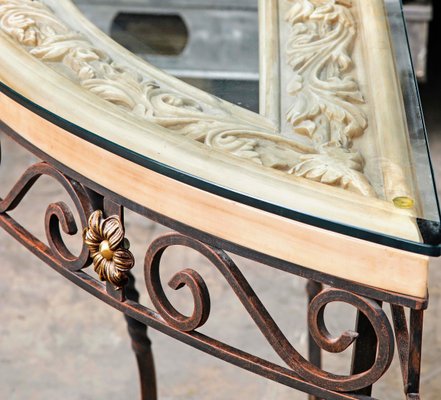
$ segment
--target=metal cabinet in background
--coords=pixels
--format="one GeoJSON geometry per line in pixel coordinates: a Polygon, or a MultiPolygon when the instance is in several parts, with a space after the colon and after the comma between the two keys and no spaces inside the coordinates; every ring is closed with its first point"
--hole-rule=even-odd
{"type": "Polygon", "coordinates": [[[74,0],[81,11],[95,24],[108,35],[148,61],[178,77],[187,78],[258,80],[258,21],[257,8],[258,0],[128,0],[115,2],[111,0],[74,0]],[[151,43],[159,37],[163,37],[162,43],[151,43]],[[177,43],[177,48],[171,48],[177,43]]]}
{"type": "MultiPolygon", "coordinates": [[[[74,0],[84,14],[107,34],[150,62],[180,78],[213,79],[234,79],[256,81],[259,75],[258,58],[258,0],[127,0],[123,1],[105,0],[74,0]],[[164,39],[161,43],[151,42],[158,38],[158,29],[164,39]]],[[[403,1],[408,25],[409,38],[413,56],[415,71],[419,80],[423,82],[426,78],[427,51],[429,26],[432,17],[432,6],[430,0],[403,1]]]]}

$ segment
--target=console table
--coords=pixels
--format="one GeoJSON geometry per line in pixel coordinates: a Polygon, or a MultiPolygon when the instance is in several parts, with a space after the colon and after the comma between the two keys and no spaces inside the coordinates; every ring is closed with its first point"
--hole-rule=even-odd
{"type": "Polygon", "coordinates": [[[372,386],[382,378],[397,351],[402,368],[404,395],[408,400],[419,400],[423,315],[428,305],[428,260],[440,255],[440,213],[419,99],[411,62],[400,0],[261,0],[259,4],[260,58],[259,114],[217,98],[182,81],[141,60],[96,28],[69,0],[0,0],[0,129],[42,161],[28,168],[0,204],[0,225],[39,258],[75,284],[125,314],[139,367],[143,400],[157,398],[153,358],[145,327],[156,329],[180,341],[237,366],[310,395],[314,399],[372,399],[372,386]],[[228,284],[280,360],[277,364],[229,345],[199,332],[210,316],[210,289],[199,272],[189,267],[172,276],[168,284],[173,289],[189,288],[194,302],[192,315],[181,314],[167,297],[160,276],[163,252],[176,246],[188,247],[201,254],[228,284]],[[309,359],[304,358],[292,345],[228,253],[239,255],[306,280],[308,292],[309,359]],[[37,238],[10,216],[41,176],[48,176],[60,183],[73,202],[78,221],[67,204],[59,201],[48,205],[45,218],[46,238],[37,238]],[[154,310],[140,304],[131,270],[137,266],[124,227],[124,208],[173,230],[155,239],[146,250],[144,265],[145,282],[154,310]],[[356,329],[334,337],[326,327],[325,310],[330,303],[347,303],[358,312],[356,329]],[[353,346],[353,359],[349,375],[330,373],[321,366],[321,352],[341,353],[353,346]],[[62,234],[75,235],[83,248],[77,255],[66,245],[62,234]],[[391,319],[384,311],[390,305],[391,319]]]}

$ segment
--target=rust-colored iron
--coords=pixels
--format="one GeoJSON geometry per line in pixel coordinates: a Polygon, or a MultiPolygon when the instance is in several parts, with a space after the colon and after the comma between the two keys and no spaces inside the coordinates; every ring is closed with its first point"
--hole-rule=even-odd
{"type": "Polygon", "coordinates": [[[403,373],[404,394],[408,400],[420,399],[419,391],[423,316],[426,302],[336,279],[256,253],[194,230],[109,192],[66,168],[31,146],[9,130],[5,128],[5,132],[46,161],[29,167],[4,200],[0,199],[0,225],[23,245],[58,272],[77,285],[126,315],[129,331],[139,367],[143,400],[155,400],[157,395],[153,357],[146,331],[147,325],[180,341],[251,372],[309,394],[311,399],[344,400],[370,400],[372,387],[389,368],[393,356],[395,339],[403,373]],[[61,231],[72,236],[79,231],[72,212],[64,202],[54,202],[47,207],[45,223],[48,246],[11,218],[8,212],[16,208],[41,175],[50,176],[61,184],[74,203],[82,229],[90,229],[91,215],[102,221],[114,215],[121,229],[117,239],[104,236],[93,244],[104,258],[109,257],[123,244],[124,229],[123,208],[128,207],[139,214],[180,231],[164,235],[153,241],[147,251],[144,262],[144,276],[149,295],[156,311],[139,304],[139,295],[134,286],[134,280],[129,267],[123,271],[124,275],[120,281],[105,285],[85,270],[91,263],[88,244],[84,244],[78,257],[72,254],[63,241],[61,231]],[[177,246],[184,246],[198,252],[215,268],[220,272],[268,342],[281,359],[281,363],[277,364],[235,348],[197,331],[210,317],[210,299],[209,290],[202,276],[193,269],[185,268],[171,278],[169,285],[176,290],[185,286],[190,289],[194,302],[192,315],[186,316],[175,309],[165,294],[160,278],[161,259],[164,252],[177,246]],[[310,360],[305,359],[291,344],[226,251],[230,251],[309,280],[308,285],[308,324],[310,339],[309,350],[310,360]],[[332,337],[326,326],[324,312],[328,304],[335,302],[349,304],[358,311],[356,330],[343,332],[339,337],[332,337]],[[325,371],[321,365],[321,351],[339,353],[351,347],[354,349],[351,371],[348,375],[338,375],[325,371]],[[382,307],[383,301],[391,304],[393,327],[382,307]],[[410,308],[410,319],[408,328],[404,310],[405,305],[410,308]],[[109,241],[109,246],[101,245],[104,240],[109,241]],[[113,239],[118,246],[112,247],[113,239]]]}
{"type": "Polygon", "coordinates": [[[199,327],[208,319],[210,304],[207,286],[198,273],[188,268],[173,277],[169,284],[174,289],[180,288],[186,285],[190,288],[194,301],[194,312],[190,318],[179,313],[169,302],[162,288],[159,271],[161,257],[166,249],[173,246],[184,246],[196,250],[208,259],[222,274],[269,343],[285,363],[299,376],[312,383],[335,391],[346,392],[364,388],[376,382],[388,368],[392,360],[394,346],[392,329],[384,312],[376,302],[339,289],[327,289],[318,294],[311,302],[308,322],[312,337],[321,349],[335,353],[344,352],[358,336],[356,332],[345,332],[340,338],[332,338],[325,326],[323,315],[326,305],[332,302],[340,302],[351,304],[366,315],[373,326],[378,340],[380,344],[374,364],[369,370],[350,376],[336,375],[325,371],[305,359],[294,348],[279,328],[236,265],[226,253],[196,240],[180,234],[172,233],[158,238],[151,245],[145,258],[145,276],[147,289],[155,307],[167,323],[183,331],[190,331],[199,327]]]}
{"type": "MultiPolygon", "coordinates": [[[[73,201],[80,218],[82,229],[86,228],[88,218],[93,211],[92,204],[90,199],[84,187],[74,180],[67,177],[53,166],[45,162],[41,162],[33,165],[28,168],[16,184],[4,199],[0,201],[0,213],[4,213],[15,209],[40,177],[44,176],[48,176],[54,179],[61,184],[69,196],[73,201]]],[[[89,255],[89,251],[86,245],[83,245],[82,250],[79,256],[73,255],[66,247],[61,236],[60,226],[65,233],[69,235],[75,235],[78,229],[72,212],[64,202],[57,202],[49,205],[46,212],[45,220],[46,234],[48,242],[53,253],[65,266],[71,270],[76,271],[80,270],[90,263],[89,255]]]]}

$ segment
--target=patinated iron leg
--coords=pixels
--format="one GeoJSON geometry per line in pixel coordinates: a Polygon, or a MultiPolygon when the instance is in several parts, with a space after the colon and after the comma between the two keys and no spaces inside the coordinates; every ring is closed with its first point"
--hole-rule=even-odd
{"type": "MultiPolygon", "coordinates": [[[[137,361],[140,378],[141,394],[141,400],[157,400],[156,377],[153,355],[151,346],[151,342],[147,335],[147,326],[140,322],[126,315],[125,316],[129,333],[132,343],[132,347],[135,353],[137,361]]],[[[139,303],[139,293],[136,289],[135,284],[135,278],[130,271],[126,274],[128,279],[127,284],[120,290],[116,290],[111,284],[107,283],[107,292],[120,301],[128,300],[139,303]]],[[[99,196],[95,196],[96,202],[101,201],[107,216],[113,215],[117,215],[124,224],[124,209],[119,205],[106,198],[100,200],[99,196]]]]}
{"type": "Polygon", "coordinates": [[[410,326],[409,349],[408,381],[406,389],[407,400],[420,400],[420,381],[421,365],[422,343],[423,319],[424,311],[420,310],[411,310],[410,317],[410,326]]]}
{"type": "MultiPolygon", "coordinates": [[[[151,346],[151,342],[147,335],[147,326],[138,321],[125,315],[129,332],[132,342],[132,347],[135,353],[137,360],[139,371],[141,387],[141,400],[157,400],[156,379],[153,355],[151,346]]],[[[137,302],[139,301],[139,294],[135,287],[135,280],[131,272],[128,276],[129,280],[125,290],[126,299],[137,302]]]]}
{"type": "MultiPolygon", "coordinates": [[[[309,361],[318,367],[321,367],[321,350],[314,340],[308,331],[308,353],[309,361]]],[[[323,289],[323,285],[320,283],[310,280],[309,280],[306,287],[307,292],[308,296],[308,304],[312,301],[316,295],[320,293],[323,289]]],[[[309,395],[308,398],[310,400],[321,400],[315,396],[309,395]]]]}
{"type": "MultiPolygon", "coordinates": [[[[356,374],[361,373],[371,368],[375,361],[377,348],[377,340],[375,332],[368,318],[363,313],[357,312],[356,331],[359,335],[354,345],[352,361],[351,373],[356,374]]],[[[369,386],[356,392],[358,394],[370,396],[372,393],[372,386],[369,386]]]]}
{"type": "Polygon", "coordinates": [[[398,351],[401,367],[405,392],[407,400],[420,400],[420,383],[421,363],[422,345],[423,323],[424,310],[410,310],[410,325],[408,329],[406,315],[403,307],[392,305],[391,308],[397,344],[398,351]]]}

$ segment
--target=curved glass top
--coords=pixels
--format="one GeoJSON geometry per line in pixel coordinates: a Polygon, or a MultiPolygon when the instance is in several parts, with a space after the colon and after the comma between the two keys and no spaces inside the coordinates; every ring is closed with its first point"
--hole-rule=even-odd
{"type": "Polygon", "coordinates": [[[413,252],[435,256],[440,256],[440,214],[421,106],[411,60],[401,2],[397,0],[121,0],[74,0],[76,7],[68,0],[0,0],[0,45],[7,49],[0,58],[1,91],[31,110],[76,135],[145,167],[208,192],[287,218],[354,237],[413,252]],[[44,79],[64,91],[76,86],[75,96],[84,97],[83,103],[103,110],[102,118],[126,119],[127,131],[112,133],[111,121],[102,129],[93,121],[76,117],[75,110],[61,107],[55,90],[43,88],[37,93],[25,79],[32,69],[12,72],[12,47],[25,50],[16,56],[45,67],[44,79]],[[147,61],[138,60],[111,40],[147,61]]]}

